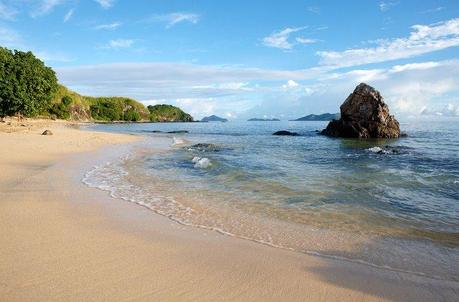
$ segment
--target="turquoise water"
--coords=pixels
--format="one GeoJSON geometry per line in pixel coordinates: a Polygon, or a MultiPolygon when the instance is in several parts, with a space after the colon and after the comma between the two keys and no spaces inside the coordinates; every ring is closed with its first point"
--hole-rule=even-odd
{"type": "Polygon", "coordinates": [[[95,125],[97,130],[143,134],[153,147],[157,141],[165,145],[161,152],[149,152],[148,143],[123,160],[93,169],[86,177],[85,183],[111,191],[114,196],[141,204],[180,223],[213,229],[222,233],[252,240],[277,247],[359,262],[389,269],[407,271],[436,278],[459,281],[459,120],[439,122],[413,122],[400,125],[408,137],[392,140],[363,140],[330,138],[318,135],[316,131],[325,127],[327,122],[249,122],[203,123],[95,125]],[[298,132],[301,136],[281,137],[270,135],[276,130],[288,130],[298,132]],[[186,134],[151,133],[153,131],[171,131],[188,130],[186,134]],[[195,143],[211,143],[213,148],[192,148],[195,143]]]}

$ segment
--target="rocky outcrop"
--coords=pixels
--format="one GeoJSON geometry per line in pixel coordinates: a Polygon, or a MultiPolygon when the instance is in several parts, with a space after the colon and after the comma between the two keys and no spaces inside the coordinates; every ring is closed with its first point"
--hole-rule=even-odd
{"type": "Polygon", "coordinates": [[[344,102],[340,107],[341,118],[337,120],[332,120],[328,125],[321,133],[325,135],[337,137],[366,138],[396,138],[400,137],[400,129],[399,124],[393,115],[390,115],[388,106],[384,102],[383,98],[377,90],[364,83],[360,83],[344,102]]]}
{"type": "Polygon", "coordinates": [[[51,130],[46,130],[41,134],[44,135],[53,135],[53,134],[51,130]]]}
{"type": "Polygon", "coordinates": [[[273,135],[280,136],[296,136],[299,134],[295,132],[285,131],[287,130],[282,130],[280,131],[274,132],[273,135]]]}

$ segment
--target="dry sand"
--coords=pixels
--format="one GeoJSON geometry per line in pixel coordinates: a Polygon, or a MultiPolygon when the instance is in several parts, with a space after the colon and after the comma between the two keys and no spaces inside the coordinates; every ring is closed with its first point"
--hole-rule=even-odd
{"type": "Polygon", "coordinates": [[[86,187],[80,181],[84,171],[108,154],[108,149],[120,149],[120,145],[138,140],[133,136],[83,131],[70,127],[68,123],[45,121],[36,122],[26,121],[25,126],[0,124],[0,301],[374,301],[455,301],[459,292],[458,284],[378,269],[359,264],[316,257],[274,248],[208,231],[182,226],[137,205],[113,199],[104,192],[86,187]],[[43,129],[51,129],[53,136],[40,136],[43,129]]]}

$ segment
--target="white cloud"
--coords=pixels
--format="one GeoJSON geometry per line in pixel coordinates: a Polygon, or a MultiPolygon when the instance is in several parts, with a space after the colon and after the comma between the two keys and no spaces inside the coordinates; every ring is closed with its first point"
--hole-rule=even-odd
{"type": "Polygon", "coordinates": [[[313,44],[317,42],[319,41],[316,39],[302,38],[304,37],[297,37],[295,40],[300,44],[313,44]]]}
{"type": "Polygon", "coordinates": [[[392,67],[390,71],[393,72],[402,72],[408,70],[420,70],[429,69],[438,66],[439,64],[438,62],[434,62],[430,61],[430,62],[415,63],[400,65],[396,65],[392,67]]]}
{"type": "Polygon", "coordinates": [[[444,10],[445,8],[446,7],[438,6],[440,7],[436,7],[431,9],[429,9],[419,12],[422,14],[427,14],[439,12],[444,10]]]}
{"type": "Polygon", "coordinates": [[[341,51],[321,51],[317,52],[321,59],[321,64],[335,67],[335,68],[361,65],[388,61],[412,57],[436,51],[455,46],[459,46],[459,18],[428,25],[416,25],[412,26],[413,30],[408,38],[400,38],[389,40],[376,40],[377,46],[370,48],[358,48],[341,51]]]}
{"type": "Polygon", "coordinates": [[[94,29],[101,30],[114,30],[121,26],[122,24],[119,22],[112,22],[114,23],[105,24],[101,24],[94,27],[94,29]]]}
{"type": "Polygon", "coordinates": [[[446,105],[442,112],[443,112],[444,115],[451,116],[459,116],[459,105],[451,104],[451,103],[446,105]]]}
{"type": "Polygon", "coordinates": [[[166,28],[170,28],[180,23],[185,22],[186,22],[194,24],[198,23],[200,19],[200,15],[192,13],[180,12],[174,12],[174,13],[159,15],[153,15],[145,21],[150,22],[162,22],[166,23],[166,28]]]}
{"type": "MultiPolygon", "coordinates": [[[[93,95],[116,95],[129,96],[140,100],[163,99],[173,100],[187,98],[205,99],[212,98],[218,100],[232,98],[236,99],[228,103],[229,107],[237,100],[245,100],[257,98],[263,89],[269,89],[257,83],[266,82],[272,83],[286,82],[289,78],[294,81],[316,77],[324,71],[317,69],[291,71],[287,70],[273,70],[227,66],[201,66],[193,64],[165,63],[119,63],[88,66],[56,68],[59,80],[64,84],[84,94],[93,95]]],[[[228,108],[226,111],[232,111],[234,108],[228,108]]]]}
{"type": "Polygon", "coordinates": [[[223,115],[229,111],[241,118],[256,114],[261,116],[263,114],[279,116],[283,113],[287,119],[311,113],[338,112],[340,104],[359,82],[367,82],[382,93],[391,110],[397,117],[420,113],[424,105],[434,112],[442,112],[447,104],[459,105],[459,60],[420,62],[375,69],[357,69],[344,72],[338,72],[327,69],[310,69],[293,71],[287,70],[273,70],[226,66],[212,66],[170,63],[130,63],[60,68],[56,68],[59,80],[64,84],[81,93],[91,95],[117,95],[128,96],[141,100],[154,100],[163,103],[180,104],[196,117],[211,114],[223,115]]]}
{"type": "Polygon", "coordinates": [[[14,20],[15,17],[18,12],[17,11],[17,10],[4,4],[3,2],[0,2],[0,19],[7,20],[14,20]]]}
{"type": "Polygon", "coordinates": [[[285,89],[298,87],[299,85],[298,83],[292,80],[288,80],[286,84],[282,85],[282,89],[283,88],[285,89]]]}
{"type": "Polygon", "coordinates": [[[65,23],[69,21],[72,17],[74,13],[74,9],[70,9],[65,15],[63,21],[65,23]]]}
{"type": "Polygon", "coordinates": [[[274,32],[270,35],[264,38],[263,39],[263,43],[265,46],[283,49],[286,50],[293,49],[291,48],[295,45],[291,41],[290,43],[289,38],[292,33],[298,32],[305,29],[307,27],[298,27],[294,28],[286,28],[280,31],[274,32]]]}
{"type": "Polygon", "coordinates": [[[42,0],[30,13],[31,16],[35,18],[35,17],[39,17],[45,15],[49,13],[57,6],[65,2],[65,0],[42,0]]]}
{"type": "Polygon", "coordinates": [[[385,12],[389,10],[393,7],[398,5],[400,3],[398,2],[392,2],[386,1],[382,1],[379,3],[379,7],[380,11],[385,12]]]}
{"type": "Polygon", "coordinates": [[[114,4],[115,0],[95,0],[102,8],[107,9],[111,8],[114,4]]]}
{"type": "Polygon", "coordinates": [[[129,48],[134,44],[134,40],[130,39],[113,39],[115,40],[110,40],[107,44],[101,47],[101,48],[110,49],[114,49],[129,48]]]}
{"type": "Polygon", "coordinates": [[[459,103],[458,105],[450,103],[446,104],[441,110],[435,110],[425,106],[422,107],[419,113],[422,115],[433,115],[438,116],[455,117],[459,117],[459,103]]]}

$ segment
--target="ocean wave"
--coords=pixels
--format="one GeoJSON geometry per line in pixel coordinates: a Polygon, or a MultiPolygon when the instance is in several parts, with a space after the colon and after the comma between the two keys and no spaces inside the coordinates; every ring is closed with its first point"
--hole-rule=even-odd
{"type": "Polygon", "coordinates": [[[400,150],[396,148],[393,148],[389,146],[382,147],[384,148],[377,146],[372,147],[365,150],[367,150],[373,153],[380,154],[399,154],[400,152],[400,150]]]}
{"type": "Polygon", "coordinates": [[[188,143],[188,141],[184,139],[176,137],[173,137],[173,141],[172,146],[178,146],[183,145],[187,143],[188,143]]]}
{"type": "Polygon", "coordinates": [[[192,160],[193,163],[195,168],[203,169],[207,169],[208,168],[212,165],[211,161],[207,158],[203,157],[204,158],[198,157],[194,157],[192,160]]]}

